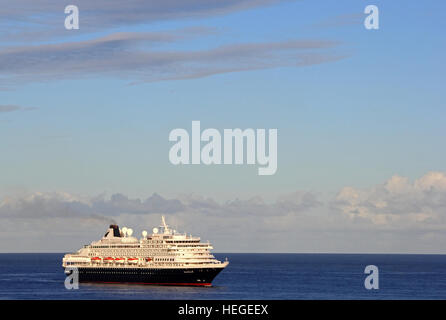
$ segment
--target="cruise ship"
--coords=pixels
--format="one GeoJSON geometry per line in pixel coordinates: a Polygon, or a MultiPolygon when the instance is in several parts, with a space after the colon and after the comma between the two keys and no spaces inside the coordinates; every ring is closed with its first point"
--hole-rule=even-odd
{"type": "Polygon", "coordinates": [[[124,283],[185,286],[211,286],[213,279],[230,263],[226,261],[219,261],[210,253],[213,248],[209,242],[201,242],[200,238],[178,232],[170,228],[166,223],[163,215],[160,228],[153,228],[151,235],[142,230],[142,237],[138,239],[132,236],[133,230],[125,227],[121,229],[116,225],[110,225],[108,230],[101,239],[83,247],[75,253],[66,254],[63,258],[62,265],[66,274],[70,274],[76,269],[79,282],[124,283]]]}

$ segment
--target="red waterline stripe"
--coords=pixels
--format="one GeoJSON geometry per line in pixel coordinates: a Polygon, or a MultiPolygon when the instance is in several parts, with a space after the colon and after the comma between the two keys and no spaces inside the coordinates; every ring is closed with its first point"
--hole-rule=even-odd
{"type": "Polygon", "coordinates": [[[211,286],[211,283],[154,283],[134,282],[114,282],[94,281],[85,281],[88,282],[98,283],[115,284],[135,284],[154,285],[165,285],[184,286],[211,286]]]}

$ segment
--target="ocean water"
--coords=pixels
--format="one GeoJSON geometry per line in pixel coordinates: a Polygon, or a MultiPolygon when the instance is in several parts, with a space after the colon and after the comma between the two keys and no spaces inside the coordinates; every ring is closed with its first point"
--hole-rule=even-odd
{"type": "Polygon", "coordinates": [[[321,254],[214,254],[220,259],[228,257],[230,264],[214,281],[212,287],[172,287],[117,284],[80,284],[79,290],[67,290],[64,286],[65,275],[61,266],[62,254],[0,254],[0,299],[187,299],[368,299],[446,299],[446,255],[321,254]],[[379,290],[367,290],[364,286],[364,268],[368,265],[376,265],[379,269],[379,290]]]}

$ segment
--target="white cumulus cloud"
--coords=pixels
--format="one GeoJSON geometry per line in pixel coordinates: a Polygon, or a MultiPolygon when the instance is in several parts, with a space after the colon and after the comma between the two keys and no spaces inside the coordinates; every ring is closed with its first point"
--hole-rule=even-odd
{"type": "Polygon", "coordinates": [[[428,225],[444,223],[446,214],[446,175],[442,172],[429,172],[412,183],[408,178],[395,175],[383,184],[365,190],[361,190],[350,187],[345,187],[338,193],[334,202],[334,207],[339,210],[347,217],[351,219],[364,219],[378,225],[388,225],[399,226],[417,223],[425,223],[428,225]]]}

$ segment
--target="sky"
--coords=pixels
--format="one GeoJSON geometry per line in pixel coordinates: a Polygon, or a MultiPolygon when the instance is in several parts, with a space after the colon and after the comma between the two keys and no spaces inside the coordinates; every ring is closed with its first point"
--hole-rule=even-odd
{"type": "Polygon", "coordinates": [[[0,0],[0,235],[0,252],[67,252],[99,238],[112,221],[132,228],[138,233],[158,225],[162,214],[178,229],[201,236],[221,252],[345,252],[446,253],[446,228],[445,71],[444,3],[437,1],[326,1],[234,0],[104,1],[66,1],[0,0]],[[172,165],[169,161],[169,132],[178,127],[190,131],[193,120],[200,120],[202,128],[261,128],[278,130],[278,170],[273,176],[258,176],[256,165],[172,165]],[[70,4],[79,6],[80,30],[65,30],[65,6],[70,4]],[[366,30],[364,8],[371,3],[379,8],[379,30],[366,30]]]}

